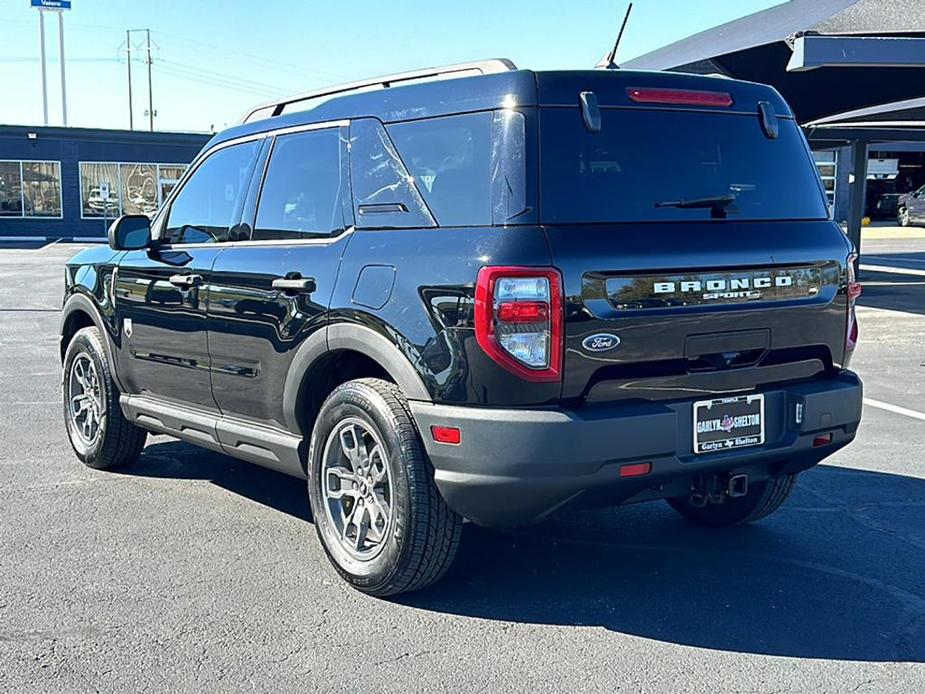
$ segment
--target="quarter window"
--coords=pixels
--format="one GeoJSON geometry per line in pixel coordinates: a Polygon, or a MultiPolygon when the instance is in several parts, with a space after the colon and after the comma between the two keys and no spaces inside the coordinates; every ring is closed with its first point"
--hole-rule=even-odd
{"type": "Polygon", "coordinates": [[[164,242],[170,244],[199,243],[214,243],[232,240],[231,231],[238,221],[259,145],[257,140],[223,148],[212,154],[195,170],[171,203],[165,227],[161,237],[164,242]]]}
{"type": "Polygon", "coordinates": [[[490,225],[492,221],[491,162],[492,114],[485,112],[393,124],[385,126],[403,161],[440,226],[459,226],[490,225]]]}
{"type": "Polygon", "coordinates": [[[276,138],[271,155],[257,210],[256,222],[252,237],[256,240],[323,238],[335,235],[344,229],[343,199],[344,195],[340,130],[332,128],[285,135],[276,138]]]}

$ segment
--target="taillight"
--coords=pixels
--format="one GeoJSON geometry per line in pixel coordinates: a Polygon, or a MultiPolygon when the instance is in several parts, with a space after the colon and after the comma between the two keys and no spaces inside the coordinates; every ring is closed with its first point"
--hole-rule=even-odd
{"type": "Polygon", "coordinates": [[[682,105],[691,105],[721,107],[729,107],[734,103],[731,94],[724,92],[682,89],[650,88],[627,88],[626,91],[629,98],[633,101],[639,103],[648,103],[682,105]]]}
{"type": "Polygon", "coordinates": [[[475,297],[475,330],[478,344],[492,359],[509,371],[526,380],[537,382],[560,381],[563,343],[563,306],[561,276],[557,270],[549,268],[511,267],[484,267],[478,274],[475,297]]]}
{"type": "Polygon", "coordinates": [[[857,281],[855,266],[858,256],[856,253],[852,253],[847,260],[847,286],[846,290],[848,301],[848,319],[847,323],[845,348],[847,353],[855,349],[859,336],[859,332],[856,314],[856,302],[862,292],[862,287],[861,283],[857,281]]]}

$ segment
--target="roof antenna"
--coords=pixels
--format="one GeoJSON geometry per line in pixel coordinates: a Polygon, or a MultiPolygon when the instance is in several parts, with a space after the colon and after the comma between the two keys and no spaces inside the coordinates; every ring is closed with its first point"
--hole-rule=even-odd
{"type": "Polygon", "coordinates": [[[615,60],[617,52],[619,46],[631,12],[634,4],[631,1],[628,6],[622,23],[615,43],[611,51],[602,62],[601,67],[608,70],[614,70],[619,69],[619,65],[616,64],[615,60]]]}

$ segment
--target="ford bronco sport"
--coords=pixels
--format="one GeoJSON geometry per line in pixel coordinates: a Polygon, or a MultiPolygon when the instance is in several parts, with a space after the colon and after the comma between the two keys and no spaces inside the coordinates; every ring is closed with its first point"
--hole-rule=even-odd
{"type": "Polygon", "coordinates": [[[79,252],[67,265],[61,342],[66,427],[78,458],[95,469],[129,465],[140,453],[150,430],[305,478],[318,537],[337,572],[361,591],[384,596],[425,587],[444,575],[456,551],[464,519],[486,526],[527,525],[559,510],[663,499],[692,522],[721,527],[763,518],[781,506],[799,475],[854,439],[861,413],[862,383],[847,367],[857,338],[853,249],[840,228],[829,219],[823,190],[804,137],[787,104],[768,86],[702,76],[610,70],[545,72],[517,70],[505,60],[393,76],[288,99],[262,107],[209,142],[155,217],[123,216],[109,228],[109,245],[79,252]]]}

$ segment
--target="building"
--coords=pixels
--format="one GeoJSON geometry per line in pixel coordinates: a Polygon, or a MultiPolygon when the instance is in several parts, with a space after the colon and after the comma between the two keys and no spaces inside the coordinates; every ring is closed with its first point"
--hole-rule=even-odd
{"type": "Polygon", "coordinates": [[[35,238],[103,240],[110,222],[121,214],[154,214],[197,153],[210,138],[209,134],[132,131],[54,127],[0,126],[0,240],[35,238]]]}

